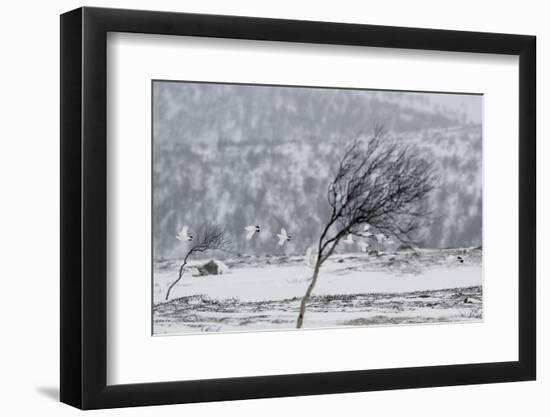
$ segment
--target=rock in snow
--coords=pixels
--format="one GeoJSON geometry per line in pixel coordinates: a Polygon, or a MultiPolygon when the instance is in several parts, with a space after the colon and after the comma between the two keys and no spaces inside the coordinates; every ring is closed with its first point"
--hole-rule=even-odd
{"type": "Polygon", "coordinates": [[[197,276],[216,275],[220,275],[228,272],[229,268],[223,262],[216,260],[211,260],[204,264],[196,267],[198,272],[197,276]]]}

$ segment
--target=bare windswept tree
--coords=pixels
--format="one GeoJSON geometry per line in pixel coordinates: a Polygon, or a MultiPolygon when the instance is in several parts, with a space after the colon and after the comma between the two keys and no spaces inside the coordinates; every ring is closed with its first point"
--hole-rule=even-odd
{"type": "Polygon", "coordinates": [[[192,242],[185,256],[181,265],[180,265],[178,277],[169,287],[166,294],[165,300],[168,300],[171,290],[182,278],[185,268],[189,259],[193,254],[206,252],[212,250],[228,250],[231,242],[227,237],[226,232],[218,226],[205,223],[201,228],[195,239],[192,242]]]}
{"type": "Polygon", "coordinates": [[[339,162],[336,173],[328,188],[327,198],[330,209],[330,216],[320,236],[312,262],[313,272],[311,281],[301,302],[296,327],[302,328],[306,305],[316,284],[321,266],[333,253],[339,242],[349,234],[364,239],[363,229],[367,224],[380,232],[393,237],[403,243],[414,243],[414,234],[423,224],[430,215],[427,205],[427,198],[436,185],[436,173],[432,163],[426,160],[414,145],[403,144],[386,137],[383,127],[377,125],[371,138],[364,141],[356,140],[346,149],[339,162]]]}

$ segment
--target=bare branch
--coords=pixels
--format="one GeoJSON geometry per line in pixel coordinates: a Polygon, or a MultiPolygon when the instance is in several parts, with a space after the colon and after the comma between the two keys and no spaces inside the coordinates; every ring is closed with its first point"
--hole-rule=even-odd
{"type": "Polygon", "coordinates": [[[200,229],[196,239],[194,240],[192,245],[184,259],[184,264],[192,254],[197,253],[205,252],[209,250],[220,250],[227,251],[231,243],[224,230],[218,226],[205,223],[200,229]]]}
{"type": "Polygon", "coordinates": [[[217,250],[226,251],[230,249],[231,242],[224,230],[217,225],[205,223],[200,229],[196,237],[193,241],[192,245],[187,252],[181,265],[180,265],[178,277],[169,287],[166,294],[165,300],[168,300],[171,290],[181,279],[190,256],[196,253],[200,253],[212,250],[217,250]]]}
{"type": "Polygon", "coordinates": [[[355,233],[362,224],[369,223],[377,229],[393,236],[401,241],[411,242],[413,233],[420,228],[423,220],[430,214],[425,203],[428,196],[435,186],[435,172],[432,164],[422,157],[414,146],[406,145],[387,139],[383,140],[384,128],[376,125],[373,137],[365,143],[356,140],[348,147],[339,163],[339,168],[329,188],[328,202],[332,209],[332,215],[328,222],[329,228],[335,224],[339,226],[330,238],[324,232],[319,246],[322,257],[326,257],[324,252],[332,243],[336,243],[348,233],[355,233]]]}

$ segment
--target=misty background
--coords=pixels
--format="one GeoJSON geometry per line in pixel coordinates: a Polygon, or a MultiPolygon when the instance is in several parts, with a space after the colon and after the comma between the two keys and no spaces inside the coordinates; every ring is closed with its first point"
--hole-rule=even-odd
{"type": "Polygon", "coordinates": [[[482,238],[482,95],[472,95],[400,92],[361,90],[153,81],[153,246],[155,259],[179,257],[186,247],[175,237],[181,225],[189,225],[191,234],[205,222],[218,223],[227,231],[232,241],[233,254],[266,255],[301,254],[317,240],[328,216],[327,188],[344,148],[357,137],[369,137],[374,123],[382,123],[388,131],[388,137],[416,144],[427,158],[434,161],[439,172],[439,186],[431,195],[430,202],[434,215],[433,222],[422,232],[422,246],[434,248],[480,246],[482,238]],[[260,225],[263,231],[251,241],[245,241],[245,225],[260,225]],[[293,239],[282,248],[277,245],[276,234],[284,227],[293,239]]]}

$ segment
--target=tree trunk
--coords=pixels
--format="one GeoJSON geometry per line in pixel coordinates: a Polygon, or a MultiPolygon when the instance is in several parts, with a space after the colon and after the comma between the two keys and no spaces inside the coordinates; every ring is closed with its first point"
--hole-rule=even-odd
{"type": "Polygon", "coordinates": [[[318,259],[316,263],[311,282],[308,287],[304,296],[301,301],[298,319],[297,318],[296,328],[298,329],[302,327],[305,311],[306,305],[312,292],[317,280],[321,264],[320,259],[318,259]]]}
{"type": "Polygon", "coordinates": [[[165,301],[168,300],[170,293],[171,289],[180,281],[183,275],[184,269],[185,266],[187,262],[185,261],[180,267],[178,279],[172,283],[168,289],[166,294],[165,301]]]}

